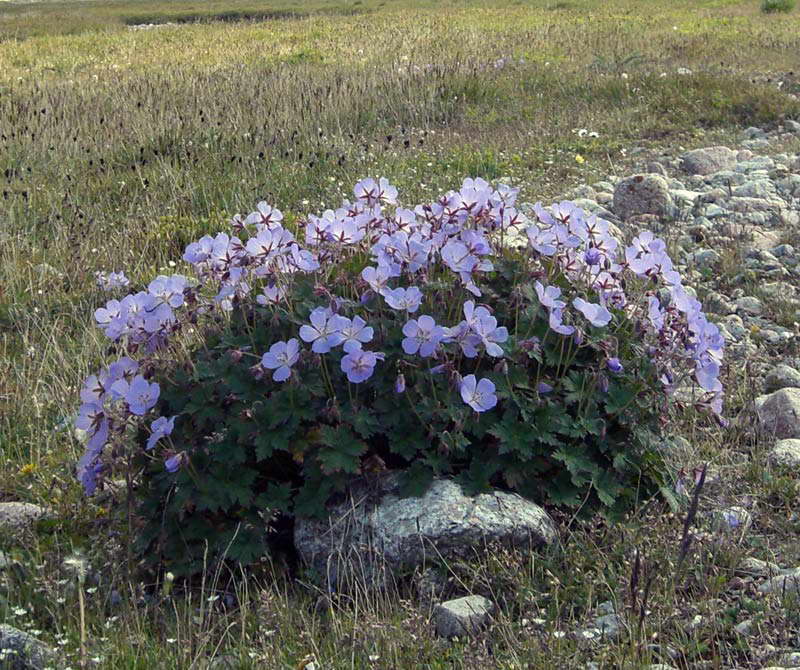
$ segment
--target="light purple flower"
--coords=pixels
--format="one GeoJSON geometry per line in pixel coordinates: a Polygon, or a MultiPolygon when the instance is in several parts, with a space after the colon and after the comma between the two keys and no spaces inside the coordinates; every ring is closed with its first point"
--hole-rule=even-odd
{"type": "Polygon", "coordinates": [[[403,349],[406,354],[412,355],[418,352],[421,357],[429,357],[434,354],[439,344],[444,337],[446,331],[443,327],[436,325],[435,321],[430,315],[421,315],[418,320],[410,319],[403,327],[402,332],[406,336],[401,343],[403,349]]]}
{"type": "Polygon", "coordinates": [[[371,206],[376,204],[381,201],[390,204],[396,204],[398,194],[398,190],[389,183],[387,179],[382,177],[377,181],[372,178],[366,178],[357,183],[354,189],[354,194],[357,199],[366,203],[371,206]]]}
{"type": "Polygon", "coordinates": [[[385,290],[383,294],[386,303],[392,308],[396,310],[404,310],[410,313],[417,311],[423,298],[422,293],[419,288],[413,286],[406,288],[398,288],[391,290],[385,290]]]}
{"type": "Polygon", "coordinates": [[[367,326],[365,320],[359,316],[355,316],[352,320],[342,317],[342,323],[340,331],[344,339],[343,343],[345,347],[349,346],[348,343],[353,342],[357,343],[360,347],[361,345],[371,341],[373,337],[374,330],[371,326],[367,326]]]}
{"type": "Polygon", "coordinates": [[[148,440],[145,448],[148,450],[152,449],[160,439],[171,434],[174,427],[176,416],[173,416],[168,419],[165,417],[160,417],[151,423],[151,434],[148,440]]]}
{"type": "Polygon", "coordinates": [[[168,276],[160,275],[148,284],[148,293],[155,298],[172,308],[177,308],[184,304],[184,292],[188,285],[188,279],[181,275],[176,275],[168,276]]]}
{"type": "Polygon", "coordinates": [[[563,316],[563,309],[554,309],[550,312],[549,319],[549,326],[553,331],[563,335],[571,335],[575,331],[574,327],[563,324],[562,320],[563,316]]]}
{"type": "Polygon", "coordinates": [[[341,370],[346,374],[349,381],[353,383],[360,383],[368,379],[372,376],[376,363],[380,357],[374,352],[361,350],[351,346],[348,352],[341,360],[341,370]]]}
{"type": "Polygon", "coordinates": [[[607,360],[607,366],[610,371],[614,373],[620,373],[624,371],[624,367],[620,361],[618,357],[612,357],[607,360]]]}
{"type": "Polygon", "coordinates": [[[175,473],[181,466],[184,460],[185,452],[180,452],[168,458],[164,461],[165,469],[171,473],[175,473]]]}
{"type": "Polygon", "coordinates": [[[102,290],[109,291],[119,288],[127,288],[130,284],[130,280],[125,276],[124,272],[114,272],[106,273],[98,270],[95,274],[97,284],[102,290]]]}
{"type": "Polygon", "coordinates": [[[659,300],[654,296],[648,296],[648,318],[655,329],[660,332],[664,326],[664,315],[661,309],[659,300]]]}
{"type": "Polygon", "coordinates": [[[573,300],[573,304],[586,318],[594,327],[602,327],[607,325],[611,321],[612,315],[603,305],[588,302],[578,297],[573,300]]]}
{"type": "Polygon", "coordinates": [[[561,292],[559,288],[554,286],[549,286],[545,287],[537,280],[534,285],[539,300],[542,305],[549,309],[563,309],[566,303],[558,299],[560,296],[561,292]]]}
{"type": "Polygon", "coordinates": [[[142,375],[137,375],[129,385],[125,380],[118,380],[112,387],[120,391],[125,387],[124,392],[124,398],[128,405],[128,408],[131,413],[139,416],[143,415],[156,404],[160,393],[160,386],[156,383],[149,383],[142,375]]]}
{"type": "Polygon", "coordinates": [[[299,334],[301,339],[306,342],[312,342],[312,350],[316,353],[326,353],[343,342],[345,338],[340,331],[343,324],[342,317],[335,315],[328,307],[318,307],[312,311],[309,318],[311,325],[303,325],[300,329],[299,334]]]}
{"type": "Polygon", "coordinates": [[[497,397],[495,393],[496,388],[493,382],[486,377],[478,381],[473,373],[463,378],[460,385],[460,391],[463,401],[477,412],[482,412],[492,409],[497,403],[497,397]]]}
{"type": "Polygon", "coordinates": [[[539,382],[537,385],[537,392],[544,395],[549,393],[553,391],[553,386],[545,382],[539,382]]]}
{"type": "Polygon", "coordinates": [[[387,267],[380,265],[376,268],[369,266],[364,268],[361,273],[362,277],[376,293],[382,293],[386,287],[387,283],[390,278],[390,273],[387,267]]]}
{"type": "Polygon", "coordinates": [[[274,370],[272,377],[274,381],[283,382],[287,380],[291,373],[290,367],[295,364],[299,358],[299,343],[297,339],[293,338],[286,342],[280,341],[273,344],[268,352],[263,354],[261,363],[264,368],[274,370]]]}
{"type": "Polygon", "coordinates": [[[399,394],[404,392],[406,388],[406,383],[404,375],[401,373],[397,376],[394,387],[395,388],[395,392],[399,394]]]}
{"type": "Polygon", "coordinates": [[[595,247],[591,247],[585,252],[584,256],[584,260],[588,266],[594,266],[599,265],[602,259],[602,255],[599,249],[595,247]]]}

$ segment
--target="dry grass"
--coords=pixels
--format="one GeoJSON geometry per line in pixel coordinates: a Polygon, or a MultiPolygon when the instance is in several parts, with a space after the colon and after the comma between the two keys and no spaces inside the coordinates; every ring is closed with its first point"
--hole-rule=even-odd
{"type": "MultiPolygon", "coordinates": [[[[692,467],[711,459],[726,475],[720,490],[700,499],[700,519],[722,502],[758,501],[756,528],[744,537],[712,531],[694,540],[680,569],[677,564],[684,520],[653,506],[620,526],[570,525],[563,550],[544,555],[494,553],[477,565],[450,565],[451,593],[482,592],[502,605],[490,631],[474,640],[451,643],[435,639],[410,585],[376,599],[324,598],[280,559],[247,577],[224,574],[187,594],[158,585],[127,584],[117,559],[123,548],[107,501],[84,501],[72,474],[79,447],[68,430],[80,380],[104,353],[89,316],[106,297],[93,287],[94,270],[124,270],[140,284],[178,258],[185,244],[263,198],[276,203],[291,218],[338,201],[366,174],[389,176],[409,201],[426,199],[470,176],[512,180],[527,200],[555,197],[576,183],[634,166],[623,150],[633,146],[692,146],[726,141],[741,126],[776,123],[783,115],[800,116],[791,72],[800,48],[799,15],[764,17],[755,2],[589,2],[476,3],[316,3],[303,6],[309,16],[260,22],[213,22],[221,12],[284,12],[289,4],[273,3],[266,9],[234,2],[203,5],[200,11],[176,2],[62,3],[0,6],[0,448],[0,496],[54,505],[61,517],[23,547],[8,538],[0,546],[19,562],[2,573],[0,604],[3,618],[62,644],[73,667],[79,662],[80,628],[76,583],[61,561],[80,548],[92,562],[87,591],[88,666],[115,668],[201,668],[213,654],[232,653],[240,667],[302,667],[315,658],[319,668],[575,668],[592,658],[603,667],[637,668],[657,660],[652,644],[670,645],[679,653],[673,664],[683,667],[758,668],[758,644],[788,645],[797,628],[796,610],[754,597],[751,585],[733,586],[733,567],[745,553],[797,565],[794,478],[764,468],[764,444],[742,428],[723,433],[677,417],[673,430],[690,441],[675,463],[692,467]],[[596,646],[557,633],[586,623],[597,604],[611,598],[628,616],[629,628],[617,642],[596,646]],[[748,615],[759,622],[755,643],[738,638],[731,626],[748,615]],[[133,31],[124,24],[146,19],[158,22],[203,19],[200,23],[133,31]],[[697,613],[709,618],[688,633],[685,625],[697,613]],[[576,127],[599,131],[599,139],[578,138],[576,127]],[[784,76],[783,89],[755,77],[784,76]]],[[[745,366],[733,366],[728,379],[732,410],[743,408],[754,391],[745,366]]]]}

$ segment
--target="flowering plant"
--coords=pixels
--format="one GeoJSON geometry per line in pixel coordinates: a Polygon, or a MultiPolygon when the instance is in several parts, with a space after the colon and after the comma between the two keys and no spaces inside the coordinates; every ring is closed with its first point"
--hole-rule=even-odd
{"type": "Polygon", "coordinates": [[[501,485],[548,504],[626,509],[646,490],[667,489],[658,453],[649,442],[679,387],[690,383],[701,390],[695,406],[721,419],[722,388],[719,379],[723,341],[673,267],[663,241],[644,231],[626,246],[612,225],[568,203],[516,207],[517,190],[472,178],[434,202],[406,209],[398,203],[398,191],[385,180],[365,179],[355,186],[354,200],[288,227],[280,211],[262,202],[248,217],[234,217],[231,231],[188,244],[184,256],[195,276],[159,276],[144,290],[98,309],[94,318],[125,356],[85,382],[77,426],[87,432],[87,447],[77,473],[89,494],[126,454],[126,465],[141,476],[139,549],[170,561],[172,571],[194,571],[208,544],[213,556],[251,562],[263,551],[270,514],[319,515],[328,499],[356,477],[387,469],[401,470],[406,494],[420,495],[435,475],[453,475],[472,493],[501,485]]]}

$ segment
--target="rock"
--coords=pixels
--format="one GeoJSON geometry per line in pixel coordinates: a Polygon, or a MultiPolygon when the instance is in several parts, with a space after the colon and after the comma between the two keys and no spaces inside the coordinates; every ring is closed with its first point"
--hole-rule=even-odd
{"type": "Polygon", "coordinates": [[[743,575],[761,577],[771,577],[780,574],[780,567],[774,563],[750,557],[747,557],[738,564],[736,572],[743,575]]]}
{"type": "Polygon", "coordinates": [[[734,627],[734,631],[739,635],[744,636],[748,636],[752,633],[753,623],[752,619],[748,619],[739,623],[734,627]]]}
{"type": "Polygon", "coordinates": [[[667,171],[665,167],[660,163],[656,161],[652,161],[647,163],[645,170],[645,172],[653,174],[657,174],[666,177],[667,175],[667,171]]]}
{"type": "Polygon", "coordinates": [[[762,313],[763,309],[761,301],[757,298],[750,296],[743,296],[735,301],[736,311],[741,314],[752,315],[758,315],[762,313]]]}
{"type": "Polygon", "coordinates": [[[764,200],[774,200],[778,198],[776,188],[772,182],[767,179],[759,180],[749,181],[733,189],[732,194],[735,197],[754,198],[764,200]]]}
{"type": "Polygon", "coordinates": [[[612,613],[598,617],[595,621],[595,625],[599,630],[602,636],[608,639],[612,639],[618,637],[624,625],[623,619],[617,613],[612,613]]]}
{"type": "Polygon", "coordinates": [[[670,216],[673,210],[673,205],[667,182],[663,177],[651,174],[639,174],[621,180],[614,189],[613,212],[623,220],[639,214],[650,214],[663,217],[670,216]]]}
{"type": "Polygon", "coordinates": [[[786,119],[783,123],[787,131],[797,134],[800,134],[800,123],[794,120],[786,119]]]}
{"type": "Polygon", "coordinates": [[[765,381],[766,389],[768,393],[785,388],[800,388],[800,371],[785,364],[779,364],[768,373],[765,381]]]}
{"type": "Polygon", "coordinates": [[[0,666],[4,670],[42,670],[46,667],[55,665],[56,654],[53,650],[33,636],[6,624],[0,624],[0,666]]]}
{"type": "Polygon", "coordinates": [[[487,623],[493,609],[493,604],[487,599],[481,596],[473,595],[446,602],[437,606],[434,612],[435,630],[440,637],[450,638],[472,634],[476,632],[487,623]]]}
{"type": "Polygon", "coordinates": [[[699,267],[710,266],[714,266],[720,261],[721,257],[719,253],[712,249],[699,249],[692,254],[692,259],[695,265],[699,267]]]}
{"type": "Polygon", "coordinates": [[[800,438],[800,389],[794,388],[784,388],[767,395],[759,396],[755,401],[756,411],[761,428],[769,436],[779,439],[793,439],[800,438]]]}
{"type": "Polygon", "coordinates": [[[778,659],[778,663],[782,666],[788,668],[800,667],[800,652],[790,652],[783,655],[778,659]]]}
{"type": "Polygon", "coordinates": [[[723,531],[729,531],[744,532],[749,528],[752,523],[752,517],[748,510],[739,506],[732,506],[719,509],[714,512],[712,520],[714,528],[723,531]]]}
{"type": "Polygon", "coordinates": [[[771,450],[768,455],[768,461],[771,465],[790,468],[797,468],[800,464],[800,439],[784,439],[778,441],[771,450]]]}
{"type": "Polygon", "coordinates": [[[374,481],[370,487],[364,484],[355,485],[350,491],[348,501],[332,506],[327,520],[299,519],[295,522],[294,541],[300,557],[317,571],[343,588],[342,579],[361,576],[381,584],[387,578],[386,570],[410,571],[423,564],[428,556],[443,557],[472,556],[489,542],[526,547],[552,543],[557,537],[553,522],[542,508],[514,494],[498,492],[468,498],[454,480],[436,479],[420,498],[399,498],[399,479],[391,474],[374,481]]]}
{"type": "Polygon", "coordinates": [[[776,594],[780,596],[796,596],[800,595],[800,571],[796,570],[794,571],[771,578],[760,585],[758,588],[759,593],[764,594],[776,594]]]}
{"type": "Polygon", "coordinates": [[[0,502],[0,530],[18,532],[30,528],[38,521],[49,516],[46,510],[40,506],[35,504],[23,502],[0,502]]]}
{"type": "Polygon", "coordinates": [[[715,146],[695,150],[684,153],[681,157],[682,161],[682,168],[688,173],[694,175],[706,175],[733,168],[736,163],[737,154],[732,150],[723,146],[715,146]]]}

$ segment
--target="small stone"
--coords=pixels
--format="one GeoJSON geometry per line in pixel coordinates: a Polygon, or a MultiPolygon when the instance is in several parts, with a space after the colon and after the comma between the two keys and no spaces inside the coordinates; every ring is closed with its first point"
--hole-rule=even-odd
{"type": "Polygon", "coordinates": [[[621,180],[614,190],[613,208],[615,214],[624,220],[636,215],[645,214],[650,214],[662,217],[670,216],[673,211],[673,204],[667,182],[662,176],[651,174],[639,174],[621,180]]]}
{"type": "Polygon", "coordinates": [[[784,126],[788,131],[796,134],[800,134],[800,123],[793,120],[787,119],[783,122],[784,126]]]}
{"type": "Polygon", "coordinates": [[[761,314],[763,310],[763,306],[761,302],[758,298],[751,296],[745,296],[736,300],[735,303],[736,309],[738,313],[756,316],[761,314]]]}
{"type": "Polygon", "coordinates": [[[781,666],[789,668],[800,667],[800,652],[790,652],[781,656],[778,660],[778,662],[781,666]]]}
{"type": "Polygon", "coordinates": [[[794,388],[784,388],[767,395],[759,396],[755,401],[756,411],[762,430],[769,436],[779,440],[786,439],[800,438],[800,389],[794,388]]]}
{"type": "Polygon", "coordinates": [[[616,638],[619,634],[624,625],[624,622],[620,616],[614,613],[598,617],[595,621],[595,625],[600,631],[605,638],[616,638]]]}
{"type": "Polygon", "coordinates": [[[713,525],[716,530],[727,531],[745,532],[749,528],[752,523],[752,516],[745,508],[738,506],[732,506],[716,510],[713,516],[713,525]]]}
{"type": "Polygon", "coordinates": [[[731,169],[735,166],[737,155],[733,150],[723,146],[716,146],[714,147],[703,148],[687,152],[681,156],[682,162],[682,167],[687,173],[695,175],[706,175],[724,170],[731,169]]]}
{"type": "Polygon", "coordinates": [[[768,373],[766,379],[766,391],[769,393],[784,388],[800,388],[800,371],[785,364],[779,364],[768,373]]]}
{"type": "Polygon", "coordinates": [[[666,168],[660,163],[656,161],[652,161],[646,164],[645,172],[653,174],[657,174],[666,177],[667,173],[666,168]]]}
{"type": "Polygon", "coordinates": [[[438,635],[442,637],[449,638],[472,634],[476,632],[487,623],[493,609],[493,603],[482,596],[475,595],[464,597],[446,602],[437,606],[434,612],[435,627],[438,635]]]}
{"type": "Polygon", "coordinates": [[[751,619],[747,619],[734,626],[734,630],[738,635],[743,636],[748,636],[751,634],[753,626],[753,622],[751,619]]]}
{"type": "Polygon", "coordinates": [[[768,461],[771,465],[780,467],[795,468],[800,467],[800,439],[784,439],[777,442],[769,453],[768,457],[768,461]]]}
{"type": "Polygon", "coordinates": [[[780,596],[793,596],[797,597],[800,593],[800,575],[796,570],[792,572],[774,577],[761,584],[758,588],[759,593],[764,594],[776,594],[780,596]]]}
{"type": "Polygon", "coordinates": [[[46,667],[55,665],[56,654],[53,650],[33,636],[6,624],[0,624],[0,649],[4,654],[2,665],[2,670],[42,670],[46,667]]]}
{"type": "Polygon", "coordinates": [[[23,502],[0,502],[0,530],[13,531],[17,532],[30,528],[38,521],[48,516],[47,511],[39,505],[23,502]]]}
{"type": "Polygon", "coordinates": [[[737,573],[749,576],[764,577],[771,577],[780,574],[780,568],[777,564],[751,557],[747,557],[739,563],[736,569],[737,573]]]}

